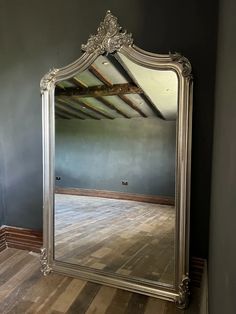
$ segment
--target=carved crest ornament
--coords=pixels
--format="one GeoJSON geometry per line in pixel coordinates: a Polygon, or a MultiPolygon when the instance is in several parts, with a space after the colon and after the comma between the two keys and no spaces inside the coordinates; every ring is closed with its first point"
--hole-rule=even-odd
{"type": "MultiPolygon", "coordinates": [[[[86,44],[82,44],[81,49],[87,53],[90,54],[96,53],[97,55],[101,55],[105,53],[113,53],[118,50],[123,46],[132,46],[133,42],[132,34],[122,29],[118,22],[118,19],[108,10],[103,21],[100,24],[97,30],[97,35],[90,35],[90,36],[86,44]]],[[[191,73],[192,70],[191,65],[188,59],[177,52],[173,54],[169,53],[170,57],[173,61],[177,62],[182,65],[182,73],[184,77],[192,78],[191,73]]],[[[49,89],[55,78],[56,74],[60,69],[52,69],[43,77],[40,83],[41,93],[49,89]]]]}
{"type": "Polygon", "coordinates": [[[101,22],[96,35],[90,35],[87,43],[82,45],[82,50],[88,53],[98,52],[96,53],[101,54],[106,52],[111,53],[115,52],[115,51],[120,49],[122,45],[132,45],[133,43],[132,35],[126,31],[122,31],[122,29],[118,23],[118,19],[109,11],[107,11],[103,22],[101,22]]]}

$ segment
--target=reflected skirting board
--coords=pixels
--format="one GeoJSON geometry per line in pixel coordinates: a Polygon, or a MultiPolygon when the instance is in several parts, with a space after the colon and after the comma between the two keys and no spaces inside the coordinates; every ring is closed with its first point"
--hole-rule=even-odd
{"type": "Polygon", "coordinates": [[[6,226],[2,226],[0,229],[0,251],[1,251],[8,247],[26,250],[37,252],[39,253],[42,246],[42,232],[40,231],[35,231],[35,230],[16,227],[6,226]]]}
{"type": "Polygon", "coordinates": [[[100,197],[114,199],[128,200],[142,202],[167,205],[173,206],[175,203],[174,198],[170,197],[162,196],[151,195],[139,194],[122,192],[103,190],[90,189],[74,188],[56,187],[55,192],[59,194],[67,194],[72,195],[87,196],[100,197]]]}

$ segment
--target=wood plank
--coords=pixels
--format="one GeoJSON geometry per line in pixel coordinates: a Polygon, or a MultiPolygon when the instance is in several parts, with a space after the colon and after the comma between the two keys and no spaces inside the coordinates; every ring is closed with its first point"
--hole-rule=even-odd
{"type": "MultiPolygon", "coordinates": [[[[44,277],[41,275],[38,281],[33,285],[32,289],[28,290],[23,299],[26,301],[32,301],[34,305],[36,309],[38,307],[37,306],[42,304],[47,297],[47,296],[51,294],[52,291],[55,291],[56,287],[60,285],[63,281],[64,277],[60,275],[52,273],[50,276],[44,277]]],[[[38,267],[38,272],[39,270],[39,265],[38,267]]]]}
{"type": "Polygon", "coordinates": [[[96,113],[106,118],[110,119],[114,119],[115,117],[107,113],[103,110],[94,106],[86,101],[87,102],[83,101],[79,101],[76,97],[73,97],[73,101],[74,99],[79,105],[88,109],[95,112],[96,113]]]}
{"type": "Polygon", "coordinates": [[[185,311],[178,309],[175,304],[170,302],[166,302],[165,305],[164,314],[183,314],[184,311],[185,313],[185,311]]]}
{"type": "MultiPolygon", "coordinates": [[[[0,304],[1,313],[19,313],[30,314],[34,313],[49,314],[77,313],[96,314],[156,314],[195,314],[199,313],[199,305],[200,289],[196,288],[193,291],[192,303],[188,309],[184,311],[177,310],[173,303],[144,296],[127,291],[111,288],[64,276],[53,274],[47,277],[43,277],[39,269],[38,257],[32,255],[32,259],[25,261],[25,265],[17,269],[12,265],[11,274],[0,290],[1,297],[0,304]]],[[[0,270],[5,258],[8,257],[10,265],[16,256],[20,260],[23,255],[22,251],[13,249],[7,249],[0,253],[0,270]]]]}
{"type": "Polygon", "coordinates": [[[61,283],[55,288],[55,290],[50,293],[41,304],[37,306],[37,310],[34,312],[41,314],[50,314],[51,312],[51,307],[53,304],[58,298],[65,290],[71,282],[74,279],[67,277],[63,277],[63,279],[61,283]]]}
{"type": "Polygon", "coordinates": [[[191,281],[191,285],[195,287],[200,287],[201,281],[202,281],[202,277],[204,270],[205,264],[205,260],[201,258],[193,257],[191,257],[190,262],[190,269],[191,281]]]}
{"type": "Polygon", "coordinates": [[[153,103],[143,91],[143,94],[140,94],[140,96],[148,106],[155,114],[155,115],[164,120],[166,120],[162,113],[161,112],[153,103]]]}
{"type": "Polygon", "coordinates": [[[143,93],[142,89],[136,86],[135,84],[131,83],[125,83],[125,84],[103,85],[98,85],[85,88],[77,87],[67,87],[64,89],[58,89],[56,88],[55,92],[55,96],[76,96],[76,98],[94,97],[94,98],[106,96],[110,96],[117,95],[117,96],[125,94],[139,94],[143,93]]]}
{"type": "Polygon", "coordinates": [[[58,119],[63,119],[70,120],[71,118],[61,112],[60,113],[56,110],[55,114],[55,118],[58,119]]]}
{"type": "Polygon", "coordinates": [[[20,301],[22,302],[17,301],[19,302],[12,308],[11,312],[15,314],[15,313],[17,314],[26,313],[27,309],[31,307],[33,304],[33,302],[27,301],[20,301]]]}
{"type": "Polygon", "coordinates": [[[1,275],[0,282],[0,286],[3,287],[6,282],[10,280],[14,273],[19,271],[20,272],[27,263],[34,260],[34,258],[31,254],[30,256],[27,251],[22,251],[24,252],[20,255],[22,256],[18,255],[14,260],[9,261],[9,267],[2,272],[1,275]]]}
{"type": "MultiPolygon", "coordinates": [[[[0,274],[4,272],[7,268],[12,267],[10,266],[14,264],[12,263],[17,263],[19,258],[21,258],[21,256],[17,249],[9,248],[0,254],[0,266],[1,264],[0,274]],[[19,254],[20,256],[18,258],[19,254]]],[[[22,251],[23,253],[25,252],[23,251],[22,251]]]]}
{"type": "Polygon", "coordinates": [[[85,119],[80,113],[75,110],[75,109],[68,106],[60,103],[60,100],[56,100],[55,107],[55,111],[60,114],[60,113],[69,118],[73,118],[83,120],[85,119]]]}
{"type": "Polygon", "coordinates": [[[67,314],[70,314],[85,313],[88,309],[93,300],[101,287],[102,286],[94,283],[92,283],[88,282],[85,286],[80,293],[78,297],[73,303],[70,307],[67,312],[67,314]]]}
{"type": "MultiPolygon", "coordinates": [[[[117,70],[118,71],[122,74],[121,75],[125,76],[126,80],[130,82],[134,80],[128,72],[129,71],[125,70],[124,66],[121,65],[116,58],[109,58],[109,60],[117,70]],[[121,70],[122,68],[122,72],[121,70]]],[[[151,110],[155,113],[155,115],[159,117],[164,120],[165,120],[164,116],[162,114],[145,93],[145,91],[141,90],[144,92],[140,94],[140,96],[151,110]]],[[[137,85],[138,85],[136,81],[135,83],[137,85]]]]}
{"type": "Polygon", "coordinates": [[[132,102],[129,98],[124,95],[121,95],[119,96],[122,101],[124,102],[131,108],[140,114],[141,116],[146,118],[148,116],[140,109],[142,108],[140,108],[132,102]]]}
{"type": "Polygon", "coordinates": [[[2,227],[0,227],[0,252],[6,249],[5,232],[5,229],[2,227]]]}
{"type": "Polygon", "coordinates": [[[11,294],[11,292],[21,284],[23,280],[25,280],[31,276],[31,272],[35,270],[38,266],[38,261],[34,259],[31,259],[30,263],[28,263],[24,264],[24,265],[20,271],[15,273],[13,268],[13,276],[11,276],[11,278],[1,286],[0,295],[0,302],[1,302],[11,294]]]}
{"type": "MultiPolygon", "coordinates": [[[[62,107],[65,108],[65,106],[78,114],[81,114],[85,116],[86,117],[91,118],[96,120],[100,120],[101,119],[97,117],[90,113],[84,111],[76,107],[75,106],[74,104],[70,102],[70,99],[66,98],[66,99],[58,97],[57,96],[56,101],[64,106],[62,107]]],[[[77,101],[77,105],[78,104],[83,107],[83,104],[77,101]]]]}
{"type": "Polygon", "coordinates": [[[120,109],[118,108],[113,104],[106,99],[102,98],[103,97],[98,97],[97,99],[110,109],[113,110],[117,111],[116,112],[124,117],[129,119],[131,117],[128,115],[120,109]]]}
{"type": "Polygon", "coordinates": [[[110,304],[105,313],[108,314],[123,314],[125,311],[127,307],[132,294],[131,292],[118,289],[112,300],[111,304],[110,304]]]}
{"type": "Polygon", "coordinates": [[[149,298],[146,306],[145,313],[146,314],[164,314],[165,307],[165,303],[167,303],[163,300],[153,298],[149,298]]]}
{"type": "Polygon", "coordinates": [[[144,295],[135,294],[134,292],[131,297],[128,304],[127,308],[125,312],[125,314],[144,314],[146,305],[148,300],[148,297],[144,295]]]}
{"type": "Polygon", "coordinates": [[[111,81],[107,80],[109,79],[107,78],[98,71],[96,67],[92,64],[89,69],[90,72],[99,80],[105,85],[107,86],[111,86],[113,85],[111,81]]]}
{"type": "MultiPolygon", "coordinates": [[[[103,75],[93,66],[91,66],[89,70],[93,75],[107,86],[112,86],[112,83],[103,75]]],[[[138,112],[141,116],[146,117],[148,116],[137,106],[128,98],[124,95],[119,95],[117,96],[124,101],[127,105],[137,112],[138,112]]]]}
{"type": "Polygon", "coordinates": [[[110,287],[102,286],[86,312],[86,314],[104,314],[111,303],[114,296],[117,290],[114,288],[110,287]]]}
{"type": "Polygon", "coordinates": [[[70,81],[70,82],[74,84],[74,85],[79,87],[82,88],[87,88],[88,86],[83,82],[78,79],[79,78],[74,77],[68,80],[70,81]]]}
{"type": "Polygon", "coordinates": [[[42,239],[42,231],[24,228],[18,227],[9,226],[5,226],[5,230],[6,234],[10,234],[23,235],[28,235],[28,237],[32,237],[36,239],[40,238],[41,237],[42,239]]]}
{"type": "MultiPolygon", "coordinates": [[[[37,268],[35,269],[30,270],[30,267],[29,268],[29,272],[31,272],[29,277],[21,280],[21,282],[19,286],[15,287],[11,293],[0,303],[0,307],[2,311],[2,313],[19,313],[19,314],[23,313],[25,314],[28,309],[28,308],[32,306],[33,302],[29,301],[24,301],[23,299],[28,290],[37,283],[39,279],[42,275],[40,271],[37,268]]],[[[29,266],[32,263],[28,263],[28,267],[29,266]]]]}
{"type": "Polygon", "coordinates": [[[106,198],[115,199],[127,200],[143,202],[156,204],[160,204],[174,206],[175,202],[174,198],[163,196],[148,195],[131,193],[119,192],[115,191],[101,190],[90,189],[72,188],[58,187],[58,185],[55,189],[55,192],[59,194],[79,195],[82,196],[102,197],[106,198]]]}
{"type": "Polygon", "coordinates": [[[55,254],[57,260],[89,267],[101,269],[107,272],[125,274],[133,276],[157,281],[162,273],[168,273],[166,284],[173,284],[174,272],[174,265],[166,270],[166,266],[174,258],[174,243],[175,211],[173,206],[146,203],[123,200],[118,200],[94,197],[56,194],[55,199],[55,241],[56,245],[55,254]]]}
{"type": "Polygon", "coordinates": [[[66,289],[52,305],[51,308],[54,312],[55,311],[66,313],[81,291],[84,287],[86,283],[85,281],[82,281],[78,279],[73,279],[66,289]]]}
{"type": "Polygon", "coordinates": [[[4,226],[2,229],[2,235],[4,236],[5,246],[13,248],[24,249],[36,252],[40,252],[40,247],[41,249],[43,240],[42,238],[42,233],[43,232],[30,229],[27,229],[18,227],[4,226]]]}

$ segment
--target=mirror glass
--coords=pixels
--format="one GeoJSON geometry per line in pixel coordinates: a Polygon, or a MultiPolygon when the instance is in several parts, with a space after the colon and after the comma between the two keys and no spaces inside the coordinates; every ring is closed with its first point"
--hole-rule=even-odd
{"type": "Polygon", "coordinates": [[[99,56],[88,69],[64,81],[58,82],[55,89],[55,178],[54,237],[55,241],[54,256],[56,260],[61,261],[123,276],[153,281],[173,287],[175,275],[175,182],[176,154],[176,122],[178,111],[178,78],[173,70],[146,68],[135,63],[120,53],[107,56],[99,56]]]}

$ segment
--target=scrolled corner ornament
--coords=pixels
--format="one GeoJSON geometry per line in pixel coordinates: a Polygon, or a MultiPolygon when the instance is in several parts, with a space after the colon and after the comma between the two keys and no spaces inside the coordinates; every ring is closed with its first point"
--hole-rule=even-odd
{"type": "Polygon", "coordinates": [[[189,287],[190,280],[187,274],[183,279],[180,285],[179,286],[179,295],[176,301],[176,304],[177,308],[182,309],[188,308],[187,307],[189,303],[189,296],[190,294],[189,287]]]}
{"type": "Polygon", "coordinates": [[[51,84],[54,82],[56,74],[59,70],[60,69],[53,69],[49,71],[42,79],[40,83],[40,85],[41,93],[42,93],[47,90],[49,90],[51,84]]]}
{"type": "Polygon", "coordinates": [[[180,53],[177,52],[173,54],[170,53],[171,60],[177,62],[182,65],[182,74],[185,78],[186,77],[192,78],[192,68],[191,64],[188,59],[180,54],[180,53]]]}
{"type": "Polygon", "coordinates": [[[41,251],[40,257],[41,271],[42,272],[44,276],[46,276],[51,273],[52,269],[49,267],[48,263],[47,252],[46,248],[42,248],[41,251]]]}
{"type": "Polygon", "coordinates": [[[109,11],[107,11],[103,22],[101,22],[96,35],[90,35],[90,36],[86,44],[83,44],[81,47],[82,50],[90,54],[96,52],[97,54],[112,53],[120,49],[124,45],[132,45],[133,41],[132,34],[127,32],[126,30],[122,31],[122,27],[118,23],[118,19],[109,11]]]}

